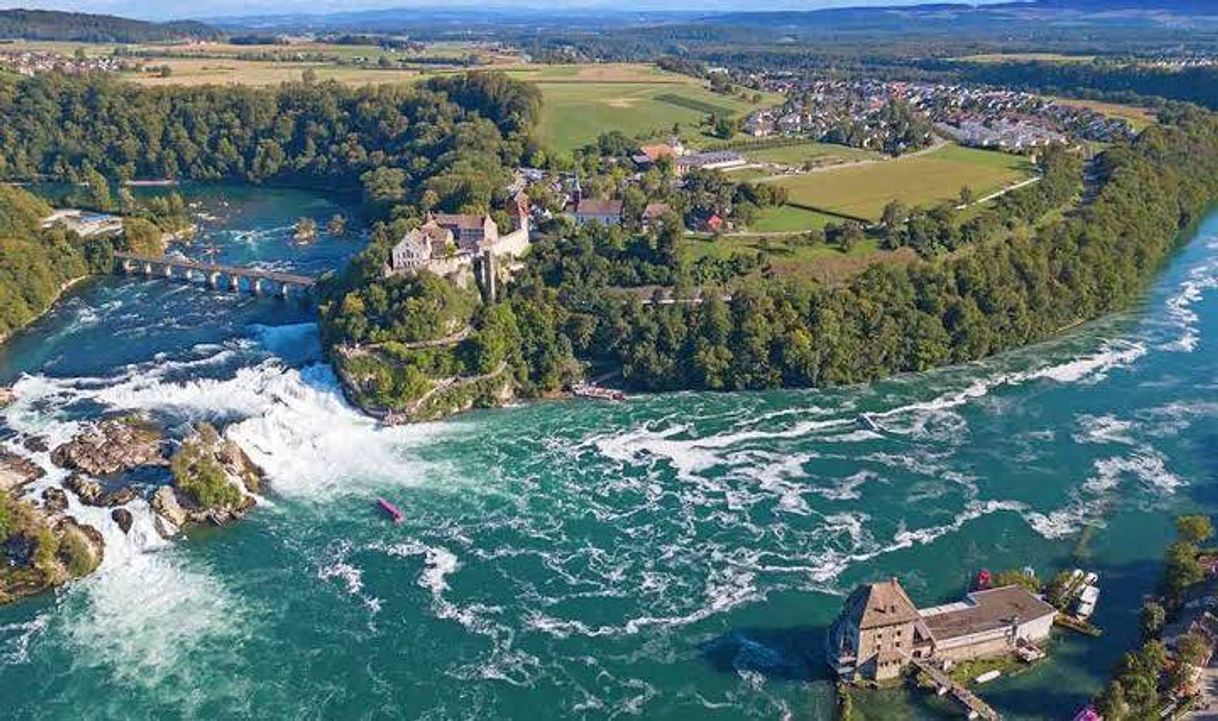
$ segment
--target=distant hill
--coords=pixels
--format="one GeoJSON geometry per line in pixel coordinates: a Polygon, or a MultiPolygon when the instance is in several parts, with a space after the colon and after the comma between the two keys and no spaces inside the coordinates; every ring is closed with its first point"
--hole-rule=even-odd
{"type": "Polygon", "coordinates": [[[1067,24],[1075,27],[1123,25],[1158,25],[1194,22],[1211,23],[1218,20],[1218,3],[1213,0],[1035,0],[1017,1],[996,4],[972,5],[959,2],[896,6],[850,7],[797,11],[746,11],[708,14],[704,19],[707,23],[723,25],[810,28],[827,31],[840,30],[900,30],[936,28],[959,31],[962,24],[983,26],[995,22],[1067,24]]]}
{"type": "Polygon", "coordinates": [[[37,10],[0,10],[0,38],[86,42],[111,42],[128,43],[151,42],[185,39],[217,39],[222,33],[206,24],[192,21],[154,23],[112,16],[37,10]]]}

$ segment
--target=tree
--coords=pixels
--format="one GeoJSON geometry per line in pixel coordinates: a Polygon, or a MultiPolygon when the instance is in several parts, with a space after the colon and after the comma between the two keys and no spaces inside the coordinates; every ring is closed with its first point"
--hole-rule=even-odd
{"type": "Polygon", "coordinates": [[[1176,525],[1178,535],[1181,540],[1194,545],[1200,545],[1214,536],[1214,529],[1210,517],[1205,515],[1184,515],[1177,518],[1176,525]]]}
{"type": "Polygon", "coordinates": [[[730,139],[736,134],[738,127],[736,121],[729,117],[725,116],[719,116],[716,120],[713,126],[713,132],[716,137],[723,139],[730,139]]]}
{"type": "Polygon", "coordinates": [[[1190,632],[1177,641],[1176,657],[1179,662],[1195,666],[1202,665],[1211,652],[1211,646],[1207,639],[1195,632],[1190,632]]]}
{"type": "Polygon", "coordinates": [[[893,199],[884,206],[881,217],[881,223],[888,228],[894,228],[903,222],[908,213],[908,208],[899,200],[893,199]]]}
{"type": "Polygon", "coordinates": [[[304,84],[309,85],[316,83],[318,76],[316,70],[312,68],[306,68],[302,73],[301,79],[304,84]]]}
{"type": "Polygon", "coordinates": [[[90,202],[97,210],[108,212],[116,210],[108,180],[98,171],[91,167],[84,169],[84,180],[89,189],[90,202]]]}
{"type": "Polygon", "coordinates": [[[970,186],[966,185],[961,187],[958,198],[959,200],[959,204],[963,206],[970,206],[977,200],[973,190],[970,186]]]}
{"type": "Polygon", "coordinates": [[[1026,589],[1033,594],[1038,594],[1041,590],[1041,584],[1035,575],[1031,575],[1019,569],[1009,569],[997,573],[993,575],[991,583],[993,587],[999,587],[1013,585],[1019,586],[1026,589]]]}
{"type": "Polygon", "coordinates": [[[1167,689],[1173,694],[1179,696],[1185,695],[1192,685],[1195,674],[1194,667],[1185,663],[1176,663],[1167,671],[1166,685],[1167,689]]]}
{"type": "Polygon", "coordinates": [[[145,218],[135,217],[128,217],[123,219],[123,235],[126,246],[129,251],[140,255],[153,257],[162,255],[165,251],[162,231],[153,223],[145,218]]]}
{"type": "Polygon", "coordinates": [[[1156,637],[1160,632],[1165,624],[1166,616],[1166,611],[1162,605],[1153,601],[1147,601],[1143,606],[1140,612],[1139,620],[1141,632],[1144,639],[1150,639],[1156,637]]]}
{"type": "Polygon", "coordinates": [[[1170,546],[1167,553],[1166,567],[1164,579],[1169,595],[1176,598],[1186,588],[1201,581],[1204,577],[1204,571],[1197,559],[1197,548],[1191,544],[1183,541],[1177,541],[1170,546]]]}
{"type": "Polygon", "coordinates": [[[1097,710],[1106,721],[1121,721],[1127,717],[1129,712],[1129,705],[1127,701],[1124,688],[1119,680],[1113,680],[1094,701],[1097,710]]]}

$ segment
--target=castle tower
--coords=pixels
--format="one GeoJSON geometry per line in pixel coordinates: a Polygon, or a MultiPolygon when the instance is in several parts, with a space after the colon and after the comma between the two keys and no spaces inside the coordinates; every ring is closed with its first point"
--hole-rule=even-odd
{"type": "Polygon", "coordinates": [[[515,194],[512,199],[511,210],[516,222],[516,228],[523,231],[527,234],[529,232],[530,214],[531,205],[528,196],[522,191],[515,194]]]}

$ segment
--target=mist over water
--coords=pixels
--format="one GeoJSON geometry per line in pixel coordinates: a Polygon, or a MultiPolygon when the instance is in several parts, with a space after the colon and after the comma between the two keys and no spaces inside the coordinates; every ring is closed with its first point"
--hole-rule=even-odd
{"type": "MultiPolygon", "coordinates": [[[[545,402],[469,414],[440,423],[385,430],[348,407],[321,356],[315,326],[304,308],[159,281],[107,278],[89,283],[0,352],[0,383],[13,383],[19,401],[0,415],[0,441],[50,470],[42,485],[62,483],[64,473],[20,444],[29,435],[61,443],[89,418],[121,409],[147,411],[175,434],[192,420],[217,421],[270,475],[263,504],[237,526],[160,541],[141,502],[132,534],[123,535],[104,511],[72,504],[71,512],[106,535],[106,559],[98,573],[56,594],[0,609],[0,687],[16,718],[211,717],[596,718],[636,714],[649,718],[830,718],[831,699],[821,651],[822,633],[853,584],[897,574],[921,605],[953,600],[977,569],[1032,565],[1042,576],[1075,564],[1099,570],[1105,587],[1096,621],[1108,631],[1100,641],[1061,638],[1047,664],[986,686],[985,696],[1010,718],[1064,717],[1090,696],[1133,637],[1140,596],[1154,586],[1173,515],[1186,510],[1215,510],[1218,305],[1218,216],[1200,227],[1139,308],[1044,344],[983,362],[854,388],[745,394],[677,394],[635,398],[626,403],[545,402]],[[394,527],[372,505],[377,495],[392,499],[408,518],[394,527]]],[[[218,215],[207,231],[229,260],[315,272],[334,266],[359,247],[357,239],[293,247],[289,218],[336,212],[312,195],[207,191],[199,199],[218,215]]],[[[873,718],[934,717],[937,702],[897,693],[859,699],[873,718]]]]}

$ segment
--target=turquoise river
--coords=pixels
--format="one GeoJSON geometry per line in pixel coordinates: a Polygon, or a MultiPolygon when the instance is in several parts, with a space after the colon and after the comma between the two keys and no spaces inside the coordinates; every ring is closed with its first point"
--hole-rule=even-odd
{"type": "MultiPolygon", "coordinates": [[[[311,312],[293,303],[226,294],[163,280],[105,277],[77,286],[40,321],[0,349],[0,384],[14,386],[18,401],[0,413],[0,442],[48,468],[36,491],[66,475],[22,443],[33,436],[58,444],[101,413],[145,411],[179,436],[190,420],[216,421],[264,467],[270,479],[262,504],[240,524],[164,541],[153,531],[146,504],[135,502],[136,524],[125,536],[103,511],[73,503],[70,512],[100,528],[108,544],[99,572],[58,592],[0,608],[0,719],[286,719],[831,718],[833,700],[821,649],[823,632],[854,583],[898,575],[920,605],[955,600],[978,569],[1032,566],[1042,577],[1075,564],[1101,573],[1100,640],[1058,636],[1048,662],[986,686],[983,695],[1009,719],[1067,718],[1096,691],[1121,653],[1135,642],[1137,606],[1155,584],[1175,514],[1218,507],[1218,214],[1200,225],[1161,273],[1140,307],[1043,344],[970,365],[837,390],[640,396],[621,404],[553,401],[473,413],[432,424],[383,429],[345,404],[321,355],[311,312]],[[395,527],[373,505],[380,494],[400,505],[408,519],[395,527]]],[[[338,210],[334,200],[285,190],[188,189],[204,219],[204,241],[220,248],[220,260],[314,273],[338,266],[361,246],[359,237],[292,245],[290,224],[302,214],[324,220],[338,210]]],[[[953,711],[918,693],[859,694],[855,703],[868,719],[939,718],[953,711]]]]}

